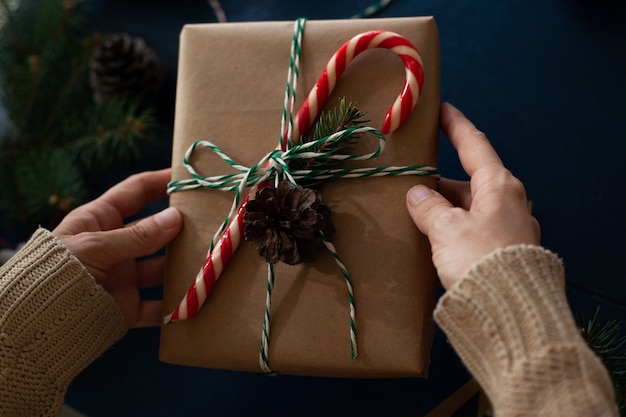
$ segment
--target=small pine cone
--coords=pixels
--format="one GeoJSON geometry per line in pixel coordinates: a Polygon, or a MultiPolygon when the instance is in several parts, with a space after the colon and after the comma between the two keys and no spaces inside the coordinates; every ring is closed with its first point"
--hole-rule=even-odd
{"type": "Polygon", "coordinates": [[[134,38],[126,34],[108,35],[95,50],[91,59],[89,77],[94,99],[97,103],[105,103],[113,98],[137,100],[147,105],[155,100],[160,89],[163,73],[157,57],[153,50],[147,46],[141,38],[134,38]]]}
{"type": "Polygon", "coordinates": [[[321,203],[321,197],[318,192],[299,186],[295,188],[287,181],[282,181],[277,188],[267,187],[258,192],[254,199],[247,203],[244,219],[244,233],[245,239],[254,244],[259,254],[267,262],[274,264],[280,261],[293,265],[303,262],[313,262],[324,246],[317,232],[322,232],[329,238],[335,230],[330,218],[331,214],[329,207],[321,203]]]}

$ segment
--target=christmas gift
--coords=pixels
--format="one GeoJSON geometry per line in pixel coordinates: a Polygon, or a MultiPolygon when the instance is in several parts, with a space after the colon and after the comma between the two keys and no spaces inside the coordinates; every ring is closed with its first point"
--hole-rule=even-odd
{"type": "Polygon", "coordinates": [[[414,226],[405,208],[405,192],[417,182],[436,187],[437,138],[439,99],[439,55],[437,29],[432,17],[409,18],[296,22],[270,22],[186,25],[181,34],[175,121],[170,204],[182,212],[185,224],[179,236],[168,246],[164,292],[165,323],[162,328],[160,357],[165,362],[201,367],[298,375],[344,377],[383,377],[426,376],[434,328],[435,276],[427,240],[414,226]],[[363,124],[320,139],[303,139],[314,129],[322,106],[328,116],[354,108],[363,124]],[[309,256],[302,239],[293,244],[283,241],[284,235],[266,224],[278,201],[293,208],[289,218],[280,221],[302,238],[303,230],[315,229],[315,256],[309,256]],[[325,153],[335,146],[342,149],[335,158],[347,160],[320,170],[309,169],[312,163],[331,160],[325,153]],[[337,145],[349,135],[347,147],[337,145]]]}

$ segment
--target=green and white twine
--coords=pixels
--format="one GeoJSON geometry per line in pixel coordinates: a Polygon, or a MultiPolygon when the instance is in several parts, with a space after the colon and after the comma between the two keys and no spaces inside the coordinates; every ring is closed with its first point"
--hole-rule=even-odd
{"type": "Polygon", "coordinates": [[[387,166],[356,168],[319,168],[291,170],[289,166],[296,161],[301,160],[305,161],[314,160],[359,161],[370,160],[379,156],[384,150],[386,138],[379,130],[366,126],[349,128],[320,139],[292,146],[287,150],[274,149],[250,167],[239,164],[212,142],[203,140],[199,140],[193,143],[183,157],[183,164],[193,178],[173,181],[168,185],[168,193],[181,191],[208,188],[223,191],[233,191],[241,193],[247,188],[252,187],[266,180],[277,176],[284,175],[294,184],[299,181],[304,181],[309,184],[322,182],[330,179],[399,176],[435,176],[439,174],[437,169],[424,165],[398,166],[387,166]],[[200,147],[207,148],[217,155],[231,167],[240,172],[222,175],[203,177],[196,172],[190,161],[190,157],[200,147]],[[324,152],[318,152],[317,149],[343,141],[347,138],[366,133],[370,133],[378,139],[378,144],[372,152],[364,154],[344,154],[324,152]]]}
{"type": "MultiPolygon", "coordinates": [[[[251,188],[249,195],[272,180],[276,185],[283,179],[289,180],[295,188],[298,182],[317,184],[331,179],[397,176],[439,176],[438,169],[423,165],[401,166],[384,166],[369,168],[323,168],[323,162],[342,161],[360,161],[373,159],[383,152],[387,140],[379,130],[366,126],[349,128],[319,139],[303,143],[295,144],[291,137],[296,89],[305,19],[299,19],[295,22],[281,124],[281,134],[279,138],[279,146],[265,155],[254,165],[247,167],[235,161],[212,142],[203,140],[195,141],[185,153],[183,163],[192,178],[172,181],[168,186],[168,193],[205,188],[223,191],[234,191],[235,195],[231,209],[220,228],[211,241],[211,251],[235,215],[240,204],[241,197],[247,188],[251,188]],[[198,174],[190,162],[191,156],[199,148],[208,148],[239,173],[204,177],[198,174]],[[371,153],[357,154],[344,154],[338,153],[339,146],[328,146],[343,142],[348,138],[364,134],[373,134],[378,140],[376,148],[371,153]],[[313,161],[315,166],[310,169],[291,169],[290,165],[298,161],[313,161]],[[283,141],[283,133],[287,124],[287,140],[283,141]],[[287,149],[281,150],[281,143],[286,143],[287,149]],[[318,151],[321,149],[336,149],[330,152],[318,151]]],[[[271,315],[271,298],[275,281],[274,266],[269,262],[266,286],[266,299],[259,358],[261,368],[264,373],[274,375],[269,363],[269,346],[271,315]]],[[[349,321],[351,358],[357,358],[356,317],[356,309],[351,278],[344,264],[332,243],[320,232],[320,238],[333,257],[343,276],[347,287],[350,310],[349,321]]]]}

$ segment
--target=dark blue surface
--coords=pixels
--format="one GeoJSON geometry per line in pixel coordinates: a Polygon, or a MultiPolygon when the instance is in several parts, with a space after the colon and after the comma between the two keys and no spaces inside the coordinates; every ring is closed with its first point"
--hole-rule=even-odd
{"type": "MultiPolygon", "coordinates": [[[[569,292],[574,311],[590,311],[601,304],[605,319],[626,319],[626,274],[622,262],[626,245],[625,199],[623,164],[626,147],[623,119],[626,94],[626,7],[624,1],[543,0],[527,1],[447,1],[395,0],[379,17],[435,15],[440,31],[442,59],[442,100],[454,102],[488,135],[508,167],[526,184],[536,217],[542,223],[544,245],[561,255],[566,263],[569,292]]],[[[158,362],[158,329],[134,330],[75,380],[68,394],[68,403],[91,416],[169,416],[308,415],[420,416],[444,399],[469,377],[440,333],[435,340],[430,379],[376,380],[347,380],[288,377],[269,378],[260,375],[177,367],[158,362]]],[[[93,3],[97,27],[106,32],[124,31],[143,38],[155,49],[167,71],[166,85],[159,116],[164,129],[160,146],[139,169],[169,166],[179,30],[185,23],[216,21],[211,8],[203,1],[142,1],[100,0],[93,3]]],[[[352,1],[328,0],[311,2],[283,0],[257,2],[238,0],[222,2],[230,21],[289,20],[302,16],[312,19],[347,18],[370,4],[369,0],[352,1]]],[[[456,156],[444,139],[441,145],[440,167],[445,176],[463,178],[456,156]]],[[[106,188],[128,173],[116,172],[94,184],[94,189],[106,188]]]]}

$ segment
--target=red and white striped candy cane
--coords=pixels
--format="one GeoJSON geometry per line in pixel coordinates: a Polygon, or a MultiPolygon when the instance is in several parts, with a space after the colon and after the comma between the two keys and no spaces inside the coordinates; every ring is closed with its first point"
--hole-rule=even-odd
{"type": "MultiPolygon", "coordinates": [[[[347,42],[335,53],[326,66],[314,87],[298,112],[291,132],[286,128],[280,145],[283,150],[287,149],[290,137],[299,140],[300,136],[305,135],[323,108],[330,94],[349,63],[359,54],[371,48],[381,48],[390,50],[400,57],[405,66],[405,81],[402,91],[387,112],[381,130],[383,134],[391,133],[403,123],[415,106],[423,87],[423,64],[418,51],[409,40],[393,32],[377,30],[359,34],[347,42]]],[[[243,239],[245,206],[250,197],[249,193],[231,222],[208,256],[184,298],[172,313],[165,318],[165,323],[195,317],[223,270],[243,239]]]]}
{"type": "MultiPolygon", "coordinates": [[[[356,36],[346,43],[335,53],[326,66],[316,84],[298,112],[291,137],[298,138],[307,132],[323,108],[336,83],[352,60],[358,55],[367,49],[376,48],[388,49],[397,54],[403,62],[405,67],[405,83],[402,91],[393,104],[387,111],[381,131],[384,135],[390,133],[397,129],[405,120],[416,104],[423,85],[423,64],[420,56],[416,48],[410,41],[398,34],[387,31],[370,31],[356,36]]],[[[283,139],[283,148],[287,147],[285,143],[288,139],[285,132],[283,139]]]]}

